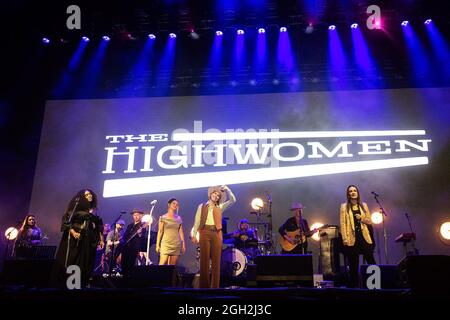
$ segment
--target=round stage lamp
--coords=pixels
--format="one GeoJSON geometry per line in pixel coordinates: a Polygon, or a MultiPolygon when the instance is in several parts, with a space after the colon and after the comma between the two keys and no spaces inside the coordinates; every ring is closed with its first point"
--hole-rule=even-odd
{"type": "Polygon", "coordinates": [[[371,219],[372,223],[377,225],[382,223],[383,221],[383,214],[381,212],[377,211],[376,211],[371,214],[371,219]]]}
{"type": "MultiPolygon", "coordinates": [[[[324,224],[319,222],[316,222],[310,226],[310,230],[312,230],[320,228],[324,226],[324,224]]],[[[319,231],[317,231],[310,237],[315,241],[319,241],[320,239],[319,231]]]]}
{"type": "Polygon", "coordinates": [[[18,230],[14,227],[9,227],[5,232],[5,236],[7,240],[15,240],[18,234],[18,230]]]}
{"type": "MultiPolygon", "coordinates": [[[[195,236],[195,237],[198,243],[199,241],[199,232],[197,232],[195,236]]],[[[193,232],[194,228],[192,228],[190,234],[191,238],[193,238],[193,232]]]]}
{"type": "Polygon", "coordinates": [[[142,222],[144,223],[148,223],[150,226],[153,222],[153,217],[149,214],[147,214],[142,217],[142,222]]]}
{"type": "Polygon", "coordinates": [[[253,210],[258,211],[258,210],[262,210],[264,206],[264,203],[262,199],[260,198],[254,198],[251,202],[251,206],[253,210]]]}
{"type": "Polygon", "coordinates": [[[442,223],[442,224],[439,229],[439,235],[444,242],[448,245],[450,245],[450,222],[449,221],[442,223]]]}

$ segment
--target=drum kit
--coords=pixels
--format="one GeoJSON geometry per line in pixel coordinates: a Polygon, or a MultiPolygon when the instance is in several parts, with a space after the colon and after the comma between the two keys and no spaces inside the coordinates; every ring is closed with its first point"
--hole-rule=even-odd
{"type": "MultiPolygon", "coordinates": [[[[224,243],[225,247],[222,251],[221,266],[221,272],[223,276],[234,277],[244,276],[248,265],[253,265],[256,261],[256,257],[259,255],[264,255],[270,253],[270,246],[271,242],[265,239],[266,235],[264,231],[262,238],[258,237],[258,228],[251,228],[248,233],[254,235],[252,236],[242,235],[238,237],[233,237],[234,233],[224,235],[224,243]]],[[[250,223],[250,225],[258,225],[254,223],[250,223]]]]}

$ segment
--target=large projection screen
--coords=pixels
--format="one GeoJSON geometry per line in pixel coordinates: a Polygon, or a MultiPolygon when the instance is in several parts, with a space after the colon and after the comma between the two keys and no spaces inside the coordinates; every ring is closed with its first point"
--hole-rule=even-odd
{"type": "MultiPolygon", "coordinates": [[[[410,231],[405,214],[409,214],[417,237],[417,246],[422,254],[447,254],[449,249],[438,240],[437,227],[450,217],[449,169],[450,133],[450,91],[446,88],[424,88],[418,89],[369,90],[210,96],[192,96],[91,100],[64,100],[47,102],[30,207],[30,211],[36,214],[41,227],[49,236],[48,244],[58,244],[61,236],[59,230],[61,218],[71,197],[80,189],[91,188],[99,196],[99,212],[105,222],[111,223],[120,212],[140,208],[149,212],[151,200],[158,200],[154,213],[155,218],[166,212],[168,199],[175,196],[180,202],[180,214],[183,218],[185,235],[192,229],[197,204],[207,200],[207,186],[227,184],[237,196],[237,203],[225,212],[228,222],[228,232],[233,231],[241,218],[257,221],[249,204],[254,197],[272,200],[273,231],[276,239],[278,227],[291,215],[290,208],[292,202],[301,201],[306,207],[304,214],[310,225],[315,222],[339,225],[339,204],[345,201],[346,187],[350,184],[358,185],[363,199],[374,212],[379,208],[370,192],[377,191],[387,214],[386,222],[390,263],[397,263],[403,255],[403,246],[393,241],[399,234],[410,231]]],[[[186,254],[179,261],[189,272],[196,272],[196,247],[188,242],[186,254]]],[[[384,264],[382,230],[376,226],[381,257],[384,264]]],[[[310,250],[317,255],[318,243],[310,240],[310,250]]],[[[127,214],[124,219],[130,224],[131,216],[127,214]]]]}

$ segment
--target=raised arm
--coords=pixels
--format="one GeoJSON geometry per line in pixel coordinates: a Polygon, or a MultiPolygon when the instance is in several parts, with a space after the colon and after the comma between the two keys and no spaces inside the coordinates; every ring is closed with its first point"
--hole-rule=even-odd
{"type": "Polygon", "coordinates": [[[225,210],[236,202],[236,198],[232,191],[231,190],[228,186],[224,185],[223,187],[222,185],[222,189],[226,191],[228,198],[228,200],[221,205],[222,212],[225,211],[225,210]]]}

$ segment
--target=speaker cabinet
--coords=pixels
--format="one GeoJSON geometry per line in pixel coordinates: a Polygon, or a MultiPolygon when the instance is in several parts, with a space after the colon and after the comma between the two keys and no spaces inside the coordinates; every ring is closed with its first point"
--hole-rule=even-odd
{"type": "Polygon", "coordinates": [[[313,270],[312,255],[308,254],[304,255],[298,254],[287,254],[285,255],[273,255],[257,256],[256,263],[256,280],[258,288],[259,287],[290,286],[294,286],[313,287],[313,270]]]}
{"type": "MultiPolygon", "coordinates": [[[[398,267],[397,265],[377,265],[380,269],[380,281],[381,289],[398,289],[402,287],[399,276],[398,267]]],[[[369,265],[360,265],[361,288],[368,289],[367,284],[367,279],[373,274],[371,273],[367,274],[367,269],[369,265]]]]}
{"type": "Polygon", "coordinates": [[[6,260],[3,271],[1,275],[1,283],[8,285],[21,285],[37,287],[50,287],[50,278],[54,262],[54,260],[6,260]]]}
{"type": "Polygon", "coordinates": [[[418,255],[414,256],[407,256],[398,264],[400,279],[403,287],[409,288],[416,292],[435,294],[442,293],[450,294],[450,256],[442,255],[418,255]]]}

